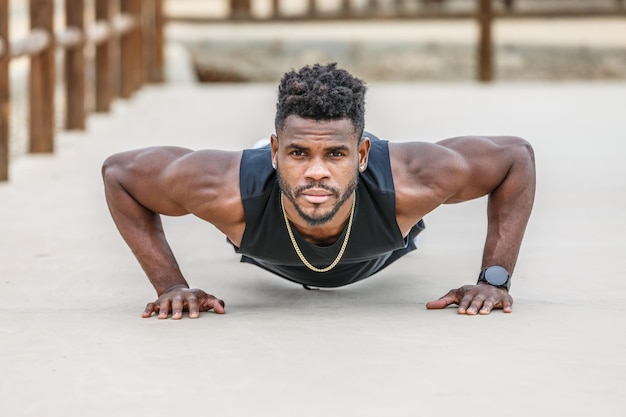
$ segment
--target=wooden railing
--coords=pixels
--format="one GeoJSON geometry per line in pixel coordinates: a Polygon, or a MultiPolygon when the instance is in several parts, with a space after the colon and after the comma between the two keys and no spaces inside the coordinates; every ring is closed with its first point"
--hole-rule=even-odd
{"type": "Polygon", "coordinates": [[[284,13],[282,0],[272,0],[269,14],[257,16],[253,13],[255,0],[229,0],[229,12],[227,16],[209,16],[205,15],[185,16],[168,16],[168,21],[203,24],[230,21],[253,23],[283,22],[359,20],[412,20],[437,19],[471,19],[476,21],[479,29],[476,44],[476,79],[484,83],[494,80],[494,43],[492,33],[494,19],[536,18],[605,17],[626,16],[626,0],[606,0],[600,4],[591,0],[585,2],[573,0],[427,0],[393,0],[389,2],[382,2],[375,0],[367,0],[357,5],[350,0],[337,0],[338,6],[335,10],[320,10],[315,0],[298,0],[303,3],[304,11],[298,14],[284,13]]]}
{"type": "MultiPolygon", "coordinates": [[[[252,4],[256,0],[229,0],[229,19],[240,20],[274,21],[279,20],[321,20],[337,19],[344,20],[367,19],[409,19],[432,18],[466,18],[475,16],[475,4],[479,7],[482,0],[466,0],[462,6],[449,9],[443,8],[449,3],[463,3],[459,0],[394,0],[385,4],[375,0],[367,0],[355,8],[350,0],[338,0],[339,7],[333,12],[319,10],[315,0],[301,0],[306,4],[305,12],[295,15],[286,15],[281,11],[281,0],[272,0],[270,16],[265,16],[260,19],[254,16],[252,4]],[[410,3],[421,5],[421,8],[404,7],[410,3]]],[[[624,11],[626,0],[607,0],[600,6],[596,0],[554,0],[550,1],[540,0],[492,0],[490,4],[494,17],[510,17],[517,18],[540,17],[556,17],[609,16],[624,11]],[[521,5],[530,7],[518,7],[521,5]]],[[[223,18],[206,19],[207,17],[189,16],[184,20],[223,20],[223,18]]]]}
{"type": "MultiPolygon", "coordinates": [[[[31,63],[29,79],[29,152],[52,152],[54,148],[55,124],[55,50],[64,51],[65,105],[65,129],[84,129],[88,106],[86,104],[86,82],[94,81],[94,108],[98,112],[108,112],[114,97],[128,98],[146,82],[161,82],[164,77],[163,35],[164,17],[163,0],[92,0],[95,5],[93,24],[85,25],[85,0],[65,0],[66,28],[56,32],[53,24],[54,0],[30,0],[30,33],[25,37],[13,40],[9,38],[9,0],[0,0],[0,181],[7,180],[9,175],[9,123],[11,106],[9,72],[11,58],[29,55],[31,63]],[[85,49],[88,44],[95,47],[95,80],[86,79],[85,49]]],[[[613,0],[613,8],[588,7],[567,9],[564,1],[555,9],[525,9],[516,7],[523,0],[466,0],[466,8],[446,10],[442,7],[406,9],[404,0],[395,0],[383,10],[377,0],[367,0],[358,11],[350,0],[339,0],[340,7],[334,12],[318,11],[315,0],[300,0],[306,3],[306,12],[299,15],[281,13],[279,0],[272,0],[272,12],[261,19],[252,15],[252,0],[229,0],[230,13],[227,17],[169,16],[166,20],[193,23],[199,23],[243,21],[259,23],[280,21],[285,22],[336,20],[416,19],[475,19],[479,25],[476,72],[478,81],[489,81],[493,79],[493,55],[492,22],[500,18],[610,16],[626,16],[624,0],[613,0]]],[[[414,0],[423,5],[430,3],[445,5],[449,0],[414,0]]]]}
{"type": "Polygon", "coordinates": [[[58,49],[64,51],[65,118],[64,125],[65,129],[84,129],[88,108],[93,107],[96,112],[108,112],[114,97],[128,98],[146,82],[160,82],[164,80],[163,31],[164,17],[162,0],[95,0],[93,24],[85,25],[85,0],[65,0],[65,15],[66,27],[60,31],[54,31],[54,0],[29,0],[30,31],[27,36],[14,40],[9,38],[9,0],[0,0],[0,182],[9,178],[9,128],[11,103],[9,73],[11,59],[23,56],[30,56],[29,91],[29,151],[35,153],[48,153],[54,151],[55,123],[55,84],[57,68],[55,56],[58,49]],[[95,47],[95,79],[88,81],[85,48],[90,44],[95,47]],[[92,80],[95,102],[93,106],[86,106],[86,84],[92,80]]]}

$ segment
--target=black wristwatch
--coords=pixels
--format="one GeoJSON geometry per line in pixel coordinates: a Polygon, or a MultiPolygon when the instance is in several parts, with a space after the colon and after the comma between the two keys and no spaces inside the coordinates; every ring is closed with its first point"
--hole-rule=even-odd
{"type": "Polygon", "coordinates": [[[498,265],[494,265],[483,269],[480,273],[478,279],[478,283],[485,282],[491,285],[509,290],[510,286],[510,275],[506,269],[498,265]]]}

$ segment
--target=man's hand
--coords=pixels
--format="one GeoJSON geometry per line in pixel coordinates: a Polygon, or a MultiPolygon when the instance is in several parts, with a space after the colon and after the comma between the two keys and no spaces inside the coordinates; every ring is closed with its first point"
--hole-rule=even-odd
{"type": "Polygon", "coordinates": [[[166,319],[171,311],[172,315],[171,318],[175,320],[181,319],[183,315],[183,311],[189,311],[189,318],[195,318],[199,317],[199,312],[208,311],[212,309],[218,314],[224,314],[225,310],[225,305],[224,301],[204,292],[203,290],[197,289],[191,289],[184,287],[174,287],[161,294],[155,302],[148,303],[142,315],[143,318],[151,317],[154,312],[159,319],[166,319]]]}
{"type": "Polygon", "coordinates": [[[458,304],[458,314],[474,315],[479,314],[484,315],[488,314],[494,309],[501,309],[506,313],[512,312],[513,299],[509,294],[507,290],[483,283],[475,285],[467,285],[460,288],[451,290],[445,295],[437,300],[427,303],[426,307],[429,309],[441,309],[453,304],[458,304]]]}

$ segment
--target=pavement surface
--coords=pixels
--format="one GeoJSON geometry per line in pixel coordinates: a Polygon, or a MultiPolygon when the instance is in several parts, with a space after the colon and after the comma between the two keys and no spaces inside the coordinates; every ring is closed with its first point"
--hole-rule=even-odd
{"type": "Polygon", "coordinates": [[[192,217],[165,218],[166,233],[188,282],[226,300],[227,315],[205,314],[196,320],[164,321],[139,317],[146,303],[156,298],[153,290],[116,230],[105,207],[99,165],[111,152],[162,144],[201,148],[239,149],[273,133],[274,84],[200,85],[180,82],[144,89],[127,102],[116,102],[112,114],[90,116],[87,133],[60,132],[54,156],[19,156],[11,165],[11,182],[0,184],[0,341],[0,416],[159,416],[208,414],[226,416],[406,416],[425,415],[590,416],[623,417],[626,413],[626,307],[622,299],[626,288],[626,196],[625,133],[626,83],[418,84],[371,83],[367,99],[367,129],[392,141],[420,140],[431,141],[464,134],[511,134],[529,138],[536,150],[539,191],[513,280],[514,313],[472,317],[457,315],[455,308],[427,312],[424,304],[461,285],[476,281],[486,229],[485,199],[440,208],[428,215],[419,250],[372,278],[342,289],[309,291],[249,265],[243,265],[213,226],[192,217]]]}

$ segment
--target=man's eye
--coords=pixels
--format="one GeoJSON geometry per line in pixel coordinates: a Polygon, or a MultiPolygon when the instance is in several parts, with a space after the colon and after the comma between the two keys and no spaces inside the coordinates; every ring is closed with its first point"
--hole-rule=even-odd
{"type": "Polygon", "coordinates": [[[344,153],[339,151],[334,151],[330,153],[331,157],[336,157],[334,158],[343,157],[344,155],[344,153]]]}
{"type": "Polygon", "coordinates": [[[294,150],[289,153],[293,156],[297,156],[297,157],[305,155],[304,154],[304,152],[300,150],[294,150]]]}

